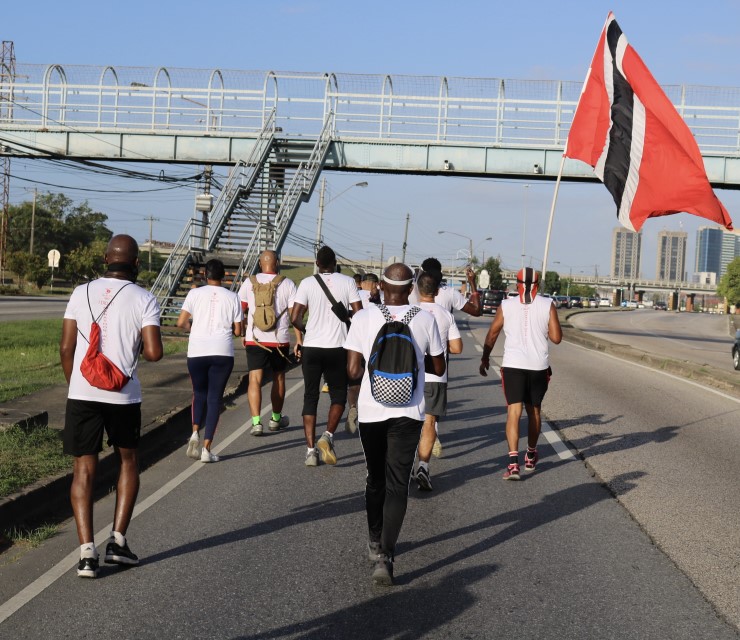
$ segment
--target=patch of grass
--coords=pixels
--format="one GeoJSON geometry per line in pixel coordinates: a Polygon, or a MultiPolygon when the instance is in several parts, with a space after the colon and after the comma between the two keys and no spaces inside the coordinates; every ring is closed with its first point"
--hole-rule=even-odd
{"type": "Polygon", "coordinates": [[[0,334],[0,403],[65,381],[59,358],[59,340],[61,335],[62,319],[42,319],[31,321],[15,321],[2,323],[0,334]]]}
{"type": "Polygon", "coordinates": [[[73,457],[63,454],[61,433],[47,427],[42,427],[27,431],[17,426],[0,432],[0,497],[6,496],[40,479],[71,468],[73,463],[73,457]]]}
{"type": "Polygon", "coordinates": [[[52,524],[46,524],[37,528],[29,530],[15,527],[4,534],[7,539],[13,544],[19,544],[33,548],[40,546],[43,542],[57,534],[58,530],[58,525],[52,524]]]}

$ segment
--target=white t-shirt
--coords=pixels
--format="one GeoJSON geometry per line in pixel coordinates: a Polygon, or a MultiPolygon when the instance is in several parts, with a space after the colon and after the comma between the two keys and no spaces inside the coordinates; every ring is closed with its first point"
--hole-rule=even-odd
{"type": "MultiPolygon", "coordinates": [[[[292,280],[285,278],[278,286],[275,292],[275,313],[279,316],[276,328],[268,333],[253,326],[253,318],[256,304],[253,287],[248,277],[242,285],[239,291],[239,300],[246,305],[247,317],[247,325],[243,342],[245,346],[255,344],[255,338],[261,344],[270,347],[290,345],[290,312],[293,306],[296,292],[296,286],[292,280]]],[[[268,283],[278,274],[267,273],[260,273],[255,276],[259,283],[268,283]]]]}
{"type": "MultiPolygon", "coordinates": [[[[430,312],[435,318],[440,336],[444,349],[445,358],[447,359],[447,353],[448,341],[453,340],[460,339],[461,335],[457,326],[453,314],[436,303],[425,302],[421,302],[419,306],[424,310],[430,312]]],[[[448,382],[447,369],[442,377],[427,373],[425,378],[426,382],[437,382],[444,383],[448,382]]]]}
{"type": "MultiPolygon", "coordinates": [[[[441,306],[448,311],[461,310],[467,302],[466,298],[458,290],[451,288],[446,285],[441,285],[435,299],[435,303],[441,306]]],[[[415,287],[408,299],[411,304],[419,304],[419,297],[415,287]]]]}
{"type": "Polygon", "coordinates": [[[141,387],[136,372],[137,358],[141,342],[141,329],[147,326],[160,326],[160,309],[155,297],[144,289],[127,281],[115,278],[100,278],[89,283],[89,307],[88,305],[88,284],[77,286],[71,295],[63,318],[76,321],[78,330],[73,367],[68,393],[70,399],[93,401],[111,404],[131,404],[141,402],[141,387]],[[90,385],[80,372],[80,365],[87,351],[92,321],[90,307],[96,319],[118,291],[125,286],[98,322],[101,330],[100,351],[132,379],[119,391],[110,391],[99,389],[90,385]]]}
{"type": "Polygon", "coordinates": [[[241,304],[236,294],[220,286],[206,285],[189,291],[183,304],[182,310],[191,314],[192,320],[187,354],[188,358],[208,356],[233,356],[233,324],[242,321],[241,304]]]}
{"type": "Polygon", "coordinates": [[[548,330],[552,299],[540,296],[536,296],[531,304],[522,304],[518,296],[502,300],[500,308],[503,312],[505,341],[502,367],[507,367],[538,371],[547,369],[549,365],[548,330]]]}
{"type": "Polygon", "coordinates": [[[368,290],[358,290],[358,295],[360,296],[360,300],[362,304],[363,309],[368,308],[372,303],[370,302],[371,292],[368,290]]]}
{"type": "MultiPolygon", "coordinates": [[[[302,280],[298,287],[295,298],[295,303],[307,306],[309,315],[303,345],[305,347],[334,348],[341,347],[347,335],[347,327],[345,323],[340,321],[331,309],[331,303],[316,279],[312,276],[302,280]]],[[[342,302],[349,312],[351,310],[351,303],[360,301],[355,279],[338,273],[322,273],[320,276],[337,302],[342,302]]]]}
{"type": "MultiPolygon", "coordinates": [[[[431,313],[422,310],[409,322],[409,328],[413,337],[418,369],[418,377],[411,404],[400,407],[391,407],[383,405],[374,400],[371,391],[367,366],[364,372],[358,402],[358,418],[361,423],[381,422],[392,418],[407,417],[417,420],[424,420],[425,409],[424,388],[425,377],[424,357],[427,353],[434,356],[445,352],[434,317],[431,313]]],[[[377,306],[362,310],[353,317],[351,327],[344,345],[345,349],[361,353],[367,363],[377,333],[385,322],[385,317],[377,306]]],[[[387,306],[393,319],[401,320],[411,306],[387,306]]]]}

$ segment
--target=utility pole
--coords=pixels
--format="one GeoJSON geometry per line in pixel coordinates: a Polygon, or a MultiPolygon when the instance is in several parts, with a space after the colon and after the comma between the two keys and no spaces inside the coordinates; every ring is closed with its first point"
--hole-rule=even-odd
{"type": "Polygon", "coordinates": [[[380,258],[379,271],[379,278],[381,274],[382,275],[384,268],[383,270],[384,250],[384,244],[382,241],[381,246],[380,258]]]}
{"type": "MultiPolygon", "coordinates": [[[[14,98],[13,91],[16,73],[16,62],[13,41],[3,40],[0,52],[0,119],[7,121],[12,121],[14,98]]],[[[0,158],[0,172],[2,176],[2,191],[0,205],[0,284],[4,284],[4,275],[7,259],[7,242],[9,233],[10,219],[9,197],[10,193],[10,155],[0,158]]]]}
{"type": "Polygon", "coordinates": [[[407,213],[406,220],[404,238],[402,249],[402,258],[401,262],[405,264],[406,260],[406,256],[407,242],[409,222],[411,214],[407,213]]]}
{"type": "Polygon", "coordinates": [[[153,239],[153,221],[159,221],[159,219],[152,216],[150,216],[147,218],[149,221],[149,256],[148,269],[151,273],[152,269],[152,261],[153,239]]]}
{"type": "Polygon", "coordinates": [[[31,226],[30,230],[30,234],[29,253],[33,255],[34,247],[34,239],[35,217],[35,213],[37,198],[37,188],[34,188],[34,197],[32,207],[31,226]]]}
{"type": "MultiPolygon", "coordinates": [[[[317,221],[317,227],[315,245],[315,254],[321,246],[321,235],[325,201],[326,178],[322,176],[322,179],[319,202],[319,209],[317,221]]],[[[318,266],[314,262],[314,274],[318,273],[318,266]]]]}

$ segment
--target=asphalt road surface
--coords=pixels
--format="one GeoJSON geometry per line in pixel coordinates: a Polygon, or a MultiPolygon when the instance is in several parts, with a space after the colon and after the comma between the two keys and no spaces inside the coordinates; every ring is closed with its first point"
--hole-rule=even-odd
{"type": "MultiPolygon", "coordinates": [[[[125,570],[103,566],[97,581],[76,578],[77,543],[73,523],[66,523],[56,537],[0,567],[0,637],[235,638],[373,638],[544,638],[737,639],[738,470],[735,461],[739,402],[680,380],[565,343],[553,348],[554,380],[542,410],[584,456],[586,465],[549,430],[540,441],[541,462],[536,472],[518,483],[503,482],[505,405],[497,376],[478,376],[479,343],[490,319],[479,319],[464,332],[465,354],[452,358],[449,414],[441,427],[443,458],[432,460],[433,493],[420,493],[413,484],[396,560],[397,587],[372,587],[365,557],[364,466],[359,437],[337,432],[338,465],[305,468],[302,429],[295,427],[259,438],[248,435],[245,397],[223,415],[214,447],[223,460],[210,466],[185,458],[184,447],[144,473],[137,514],[129,530],[130,545],[142,558],[141,567],[125,570]]],[[[297,425],[302,397],[300,371],[288,374],[286,412],[297,425]]],[[[114,499],[112,495],[95,505],[97,541],[107,537],[114,499]]],[[[327,394],[322,394],[319,424],[328,407],[327,394]]]]}
{"type": "Polygon", "coordinates": [[[8,321],[56,318],[62,318],[68,301],[68,297],[52,297],[14,296],[0,296],[0,322],[8,321]]]}
{"type": "Polygon", "coordinates": [[[731,357],[733,340],[728,331],[728,317],[724,315],[657,311],[650,309],[637,309],[632,311],[581,313],[571,316],[569,321],[577,328],[612,342],[628,345],[646,352],[701,364],[707,364],[728,371],[734,371],[731,357]]]}

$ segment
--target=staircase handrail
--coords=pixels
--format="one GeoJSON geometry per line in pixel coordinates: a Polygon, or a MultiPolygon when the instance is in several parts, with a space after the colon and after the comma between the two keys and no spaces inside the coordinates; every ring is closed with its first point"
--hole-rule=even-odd
{"type": "Polygon", "coordinates": [[[150,292],[156,297],[161,308],[163,308],[167,299],[172,296],[172,289],[177,286],[184,270],[191,252],[190,239],[192,235],[193,225],[192,217],[185,226],[180,236],[150,289],[150,292]]]}
{"type": "Polygon", "coordinates": [[[213,207],[213,214],[209,222],[208,239],[208,250],[212,251],[216,247],[221,232],[231,212],[239,200],[242,190],[249,191],[254,185],[259,174],[258,169],[263,166],[272,146],[275,130],[276,111],[274,107],[267,117],[264,125],[246,161],[240,160],[232,169],[213,207]],[[247,173],[251,167],[251,173],[247,173]]]}
{"type": "MultiPolygon", "coordinates": [[[[284,242],[289,221],[294,217],[301,200],[309,197],[318,180],[318,176],[326,158],[332,139],[334,123],[334,112],[328,112],[321,132],[307,161],[300,163],[291,181],[286,190],[281,204],[275,216],[273,228],[275,232],[275,249],[279,251],[284,242]]],[[[255,228],[247,249],[244,253],[232,285],[231,289],[236,290],[240,285],[246,273],[252,273],[256,270],[259,253],[259,248],[257,241],[261,234],[263,225],[259,224],[255,228]]]]}

